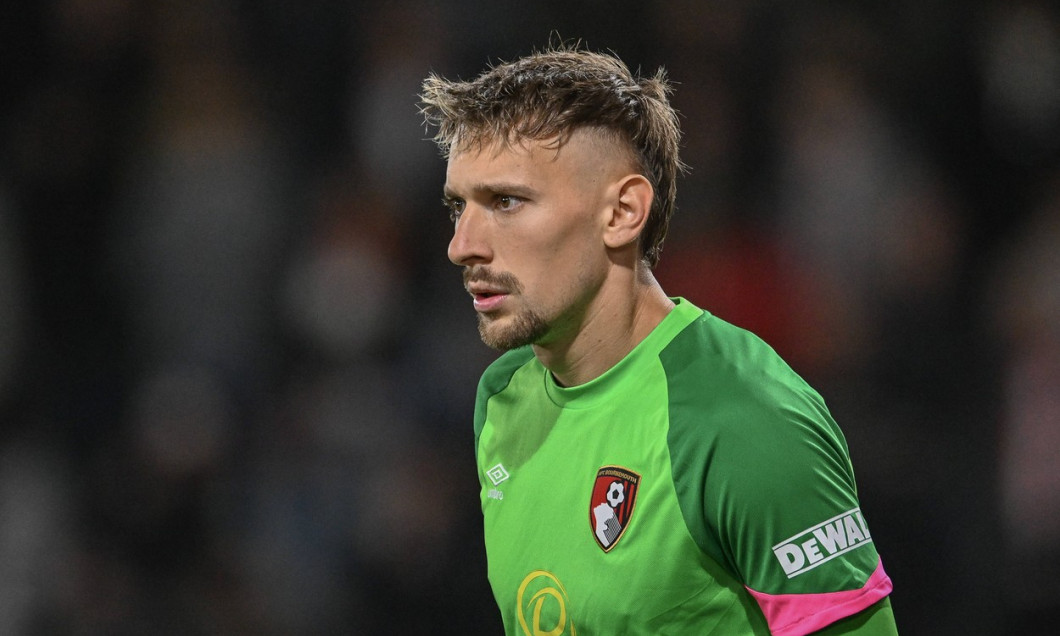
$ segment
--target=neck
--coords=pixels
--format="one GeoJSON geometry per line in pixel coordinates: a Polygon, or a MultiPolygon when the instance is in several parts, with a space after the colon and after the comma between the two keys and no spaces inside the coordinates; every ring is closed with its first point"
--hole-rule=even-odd
{"type": "Polygon", "coordinates": [[[573,337],[543,344],[535,344],[533,350],[543,365],[550,370],[558,384],[569,387],[586,383],[600,376],[623,358],[661,322],[674,306],[649,270],[643,269],[628,284],[610,289],[605,285],[589,305],[580,323],[576,325],[573,337]]]}

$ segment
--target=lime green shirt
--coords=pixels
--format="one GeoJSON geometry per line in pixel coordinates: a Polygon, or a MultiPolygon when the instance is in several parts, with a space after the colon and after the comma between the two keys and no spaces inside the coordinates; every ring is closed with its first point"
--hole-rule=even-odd
{"type": "Polygon", "coordinates": [[[576,388],[560,388],[528,347],[505,353],[484,373],[476,396],[475,435],[490,582],[509,635],[721,634],[805,634],[857,612],[887,596],[892,586],[882,568],[859,505],[846,442],[820,397],[760,339],[713,316],[680,298],[674,309],[632,352],[600,377],[576,388]]]}

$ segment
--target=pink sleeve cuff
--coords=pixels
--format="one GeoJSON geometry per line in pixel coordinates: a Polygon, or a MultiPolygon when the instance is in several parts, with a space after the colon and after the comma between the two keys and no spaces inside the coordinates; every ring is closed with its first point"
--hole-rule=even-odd
{"type": "Polygon", "coordinates": [[[815,594],[790,594],[770,595],[747,588],[750,594],[754,597],[765,616],[773,636],[802,636],[821,629],[839,620],[853,615],[869,607],[890,594],[893,588],[892,582],[884,571],[880,560],[876,569],[862,588],[854,590],[815,594]]]}

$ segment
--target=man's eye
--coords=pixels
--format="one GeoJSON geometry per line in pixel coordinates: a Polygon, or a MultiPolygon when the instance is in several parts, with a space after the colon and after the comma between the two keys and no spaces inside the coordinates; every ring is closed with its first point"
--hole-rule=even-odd
{"type": "Polygon", "coordinates": [[[443,203],[448,210],[450,219],[453,222],[459,219],[465,208],[465,202],[458,199],[444,198],[443,203]]]}
{"type": "Polygon", "coordinates": [[[513,208],[518,204],[519,200],[518,198],[510,195],[502,195],[497,197],[497,208],[501,210],[509,210],[513,208]]]}

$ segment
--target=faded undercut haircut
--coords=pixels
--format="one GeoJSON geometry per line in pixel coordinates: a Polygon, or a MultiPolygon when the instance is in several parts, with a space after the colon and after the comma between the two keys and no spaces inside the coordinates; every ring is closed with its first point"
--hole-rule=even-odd
{"type": "Polygon", "coordinates": [[[509,144],[525,140],[542,141],[555,139],[560,146],[578,129],[598,129],[611,133],[630,146],[641,173],[649,180],[655,192],[648,219],[640,237],[641,252],[650,267],[656,267],[675,205],[677,175],[685,169],[679,158],[680,130],[677,114],[669,103],[670,85],[662,67],[652,76],[634,75],[623,61],[613,55],[581,50],[576,45],[553,47],[510,62],[493,66],[471,81],[449,81],[432,73],[423,81],[420,108],[427,125],[437,128],[434,140],[446,158],[454,149],[482,148],[494,142],[509,144]]]}

